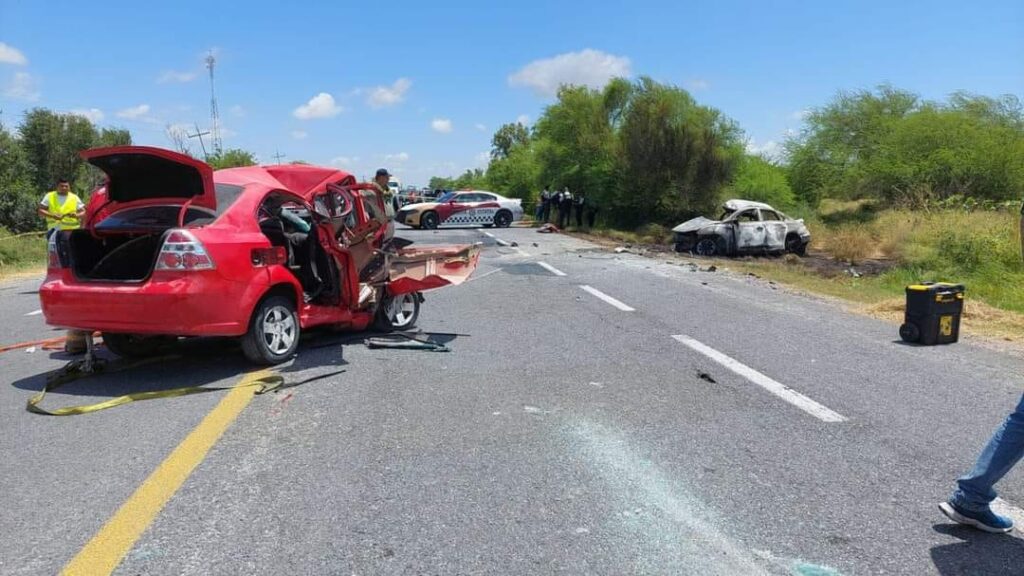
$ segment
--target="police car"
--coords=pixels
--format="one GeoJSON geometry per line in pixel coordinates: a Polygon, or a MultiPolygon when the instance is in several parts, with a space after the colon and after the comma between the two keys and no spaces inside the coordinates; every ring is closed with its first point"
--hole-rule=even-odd
{"type": "Polygon", "coordinates": [[[475,190],[460,190],[446,193],[435,201],[406,205],[394,216],[397,223],[423,229],[432,229],[442,226],[457,226],[480,225],[487,227],[495,226],[501,228],[510,226],[512,222],[523,219],[523,210],[520,199],[510,199],[489,191],[475,190]]]}

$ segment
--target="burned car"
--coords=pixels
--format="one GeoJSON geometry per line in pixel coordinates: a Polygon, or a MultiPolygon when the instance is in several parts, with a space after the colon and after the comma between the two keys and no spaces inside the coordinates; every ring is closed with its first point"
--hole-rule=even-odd
{"type": "Polygon", "coordinates": [[[725,256],[747,254],[768,254],[791,253],[804,256],[811,237],[802,219],[793,219],[764,203],[734,199],[724,203],[722,216],[717,221],[702,217],[695,218],[673,228],[675,248],[677,252],[689,252],[703,256],[725,256]]]}

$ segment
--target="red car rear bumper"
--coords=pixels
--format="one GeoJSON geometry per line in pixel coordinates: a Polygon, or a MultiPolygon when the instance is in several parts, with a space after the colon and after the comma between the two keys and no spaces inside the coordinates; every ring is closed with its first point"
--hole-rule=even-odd
{"type": "Polygon", "coordinates": [[[50,275],[39,289],[41,307],[47,324],[65,328],[126,333],[186,336],[238,336],[245,333],[254,303],[244,302],[247,284],[227,281],[215,273],[198,273],[150,280],[140,284],[108,283],[79,283],[67,271],[61,276],[50,275]]]}

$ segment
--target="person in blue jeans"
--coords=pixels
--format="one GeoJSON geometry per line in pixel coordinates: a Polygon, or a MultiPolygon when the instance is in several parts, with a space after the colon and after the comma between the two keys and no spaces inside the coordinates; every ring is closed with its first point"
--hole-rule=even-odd
{"type": "Polygon", "coordinates": [[[1011,531],[1014,525],[1012,519],[996,514],[991,510],[990,505],[997,495],[994,486],[1024,455],[1024,395],[1014,411],[1008,416],[983,449],[973,469],[957,481],[958,486],[948,501],[939,505],[940,510],[948,517],[956,522],[978,528],[987,532],[1004,533],[1011,531]]]}

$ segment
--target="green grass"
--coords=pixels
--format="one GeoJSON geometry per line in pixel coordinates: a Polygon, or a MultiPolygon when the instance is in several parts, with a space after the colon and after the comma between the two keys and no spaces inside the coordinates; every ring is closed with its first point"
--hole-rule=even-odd
{"type": "Polygon", "coordinates": [[[0,278],[6,277],[25,272],[42,270],[46,266],[47,254],[46,240],[42,234],[19,235],[13,236],[5,230],[0,229],[0,278]]]}

